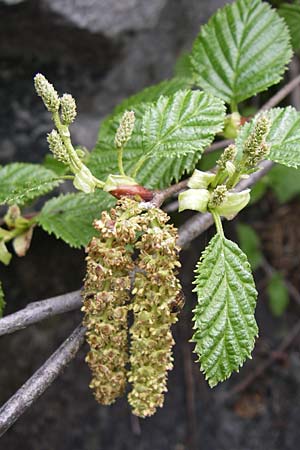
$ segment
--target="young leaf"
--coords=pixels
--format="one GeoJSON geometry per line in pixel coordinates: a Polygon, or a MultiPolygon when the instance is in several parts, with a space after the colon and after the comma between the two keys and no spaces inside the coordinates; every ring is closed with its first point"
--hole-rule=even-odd
{"type": "MultiPolygon", "coordinates": [[[[203,92],[186,90],[178,92],[172,95],[160,97],[157,103],[141,103],[136,106],[131,105],[131,109],[135,111],[135,127],[131,138],[125,147],[123,160],[125,172],[129,174],[141,157],[151,156],[151,158],[145,158],[145,162],[136,179],[141,183],[150,188],[163,188],[173,180],[178,180],[184,172],[192,170],[200,157],[205,147],[211,143],[215,134],[222,129],[225,115],[224,106],[221,101],[203,92]],[[166,108],[165,113],[162,108],[166,108]]],[[[105,179],[109,173],[118,173],[116,152],[114,145],[114,136],[122,115],[118,114],[105,122],[101,128],[99,141],[89,160],[89,166],[95,175],[101,179],[105,179]]]]}
{"type": "Polygon", "coordinates": [[[169,80],[165,80],[155,85],[146,88],[134,95],[122,101],[115,109],[112,115],[105,120],[110,120],[113,116],[126,110],[130,110],[134,107],[137,107],[137,111],[135,111],[135,115],[140,118],[139,111],[138,106],[143,103],[149,103],[154,102],[158,100],[161,95],[168,96],[175,94],[178,91],[190,87],[190,83],[185,79],[181,77],[174,77],[169,80]]]}
{"type": "Polygon", "coordinates": [[[102,191],[97,191],[91,194],[79,193],[72,193],[56,197],[46,202],[40,213],[37,217],[37,221],[42,227],[46,231],[51,234],[52,233],[58,238],[62,239],[72,247],[81,247],[86,245],[92,237],[95,231],[92,225],[94,219],[99,218],[102,211],[112,206],[114,202],[113,197],[102,191]]]}
{"type": "Polygon", "coordinates": [[[201,367],[211,387],[228,378],[233,371],[237,371],[247,358],[251,356],[258,330],[254,315],[257,294],[247,257],[235,243],[217,234],[212,239],[204,251],[196,269],[195,290],[198,296],[198,303],[194,312],[194,329],[196,330],[192,339],[196,344],[195,351],[199,357],[201,367]]]}
{"type": "Polygon", "coordinates": [[[12,163],[0,168],[0,204],[15,204],[22,205],[34,199],[51,191],[63,181],[52,171],[47,169],[42,166],[37,164],[21,163],[12,163]]]}
{"type": "MultiPolygon", "coordinates": [[[[294,108],[289,106],[285,108],[274,108],[269,111],[264,113],[270,121],[271,126],[268,134],[266,138],[266,142],[271,145],[270,152],[267,159],[269,159],[287,166],[296,168],[300,166],[300,113],[294,108]]],[[[242,127],[236,141],[239,154],[241,154],[243,145],[248,136],[254,128],[258,115],[253,120],[242,127]]]]}
{"type": "Polygon", "coordinates": [[[191,60],[195,73],[196,83],[204,89],[234,105],[266,89],[270,86],[279,82],[292,55],[288,29],[282,18],[266,3],[259,0],[239,0],[221,9],[211,18],[207,25],[203,26],[198,37],[195,42],[191,55],[191,60]]]}
{"type": "Polygon", "coordinates": [[[300,21],[300,3],[294,4],[283,3],[278,10],[279,15],[284,18],[289,28],[293,47],[296,51],[300,50],[300,25],[299,27],[300,21]]]}
{"type": "Polygon", "coordinates": [[[1,280],[0,282],[0,316],[1,318],[3,314],[3,310],[5,306],[4,293],[2,286],[1,280]]]}
{"type": "Polygon", "coordinates": [[[252,268],[252,270],[256,270],[261,264],[263,260],[263,255],[261,251],[261,245],[260,240],[258,235],[252,227],[248,225],[240,222],[237,226],[237,231],[239,243],[242,251],[246,254],[252,268]]]}
{"type": "Polygon", "coordinates": [[[275,272],[272,276],[268,283],[267,290],[269,297],[269,306],[273,315],[279,317],[284,313],[289,303],[289,296],[288,291],[283,278],[279,272],[275,272]]]}
{"type": "Polygon", "coordinates": [[[167,97],[164,96],[160,97],[156,104],[150,106],[145,112],[142,123],[143,148],[146,154],[153,155],[157,157],[162,156],[166,158],[179,157],[189,153],[194,153],[202,150],[210,144],[215,134],[223,128],[223,118],[224,106],[222,102],[215,98],[200,91],[183,90],[176,93],[175,95],[167,97]]]}

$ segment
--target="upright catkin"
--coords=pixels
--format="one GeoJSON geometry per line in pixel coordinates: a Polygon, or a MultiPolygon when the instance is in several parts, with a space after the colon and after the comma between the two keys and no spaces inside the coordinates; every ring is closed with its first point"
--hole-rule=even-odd
{"type": "Polygon", "coordinates": [[[110,213],[103,212],[100,220],[94,222],[95,229],[99,232],[99,236],[93,238],[87,248],[87,273],[84,281],[83,300],[83,306],[82,310],[85,314],[83,322],[87,328],[86,339],[90,346],[90,350],[86,358],[92,373],[92,378],[90,386],[94,391],[94,395],[97,401],[107,405],[113,403],[117,397],[123,395],[126,385],[126,365],[128,361],[127,326],[128,303],[130,299],[130,273],[134,266],[132,258],[132,244],[136,239],[136,233],[139,228],[136,219],[138,217],[139,209],[136,202],[129,202],[125,199],[119,202],[116,208],[111,210],[110,213]]]}
{"type": "Polygon", "coordinates": [[[130,330],[131,339],[129,380],[132,385],[132,390],[129,394],[128,399],[134,414],[141,417],[145,417],[154,414],[157,408],[162,406],[164,401],[164,394],[167,390],[167,371],[173,368],[172,347],[174,343],[171,331],[171,325],[177,321],[177,302],[181,297],[181,287],[176,275],[180,264],[178,258],[178,249],[176,245],[177,235],[176,229],[171,225],[165,223],[170,219],[164,212],[154,207],[147,212],[147,228],[135,246],[140,252],[137,260],[138,272],[135,277],[132,306],[134,317],[134,322],[130,330]]]}

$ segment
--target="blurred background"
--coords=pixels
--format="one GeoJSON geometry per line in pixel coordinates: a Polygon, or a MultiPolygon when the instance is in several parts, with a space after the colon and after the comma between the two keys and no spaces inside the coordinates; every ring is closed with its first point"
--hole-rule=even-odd
{"type": "MultiPolygon", "coordinates": [[[[194,267],[202,249],[212,235],[210,231],[197,240],[182,256],[183,266],[181,277],[187,300],[179,322],[174,328],[175,342],[175,369],[169,374],[169,388],[164,407],[152,418],[140,421],[132,416],[125,398],[110,407],[101,407],[94,400],[88,385],[90,376],[84,358],[87,348],[83,348],[64,373],[1,439],[0,447],[9,450],[202,450],[269,450],[298,448],[300,437],[300,366],[299,337],[293,339],[288,349],[279,350],[282,342],[299,319],[300,303],[299,255],[300,251],[299,201],[300,185],[298,172],[291,169],[276,168],[255,190],[253,205],[226,226],[226,234],[239,241],[251,260],[260,294],[257,309],[257,319],[261,330],[252,361],[248,361],[240,373],[213,390],[208,387],[192,353],[192,347],[188,342],[192,334],[190,315],[196,301],[191,291],[194,267]],[[261,369],[270,356],[273,364],[258,378],[246,378],[261,369]]],[[[15,161],[42,162],[48,150],[45,136],[52,128],[51,118],[33,89],[33,76],[40,71],[53,83],[59,92],[70,92],[77,99],[78,117],[72,127],[73,143],[92,149],[96,141],[100,122],[124,98],[150,85],[172,76],[176,59],[183,52],[190,49],[200,27],[216,9],[228,2],[222,0],[0,0],[0,165],[15,161]]],[[[14,258],[9,267],[0,266],[0,274],[7,297],[6,314],[25,307],[27,303],[81,288],[84,271],[84,252],[72,248],[37,229],[27,258],[14,258]]],[[[66,338],[81,319],[80,312],[71,312],[0,339],[0,404],[4,403],[34,372],[66,338]]],[[[299,61],[296,55],[286,80],[299,73],[299,61]]],[[[297,88],[287,101],[299,109],[300,97],[297,88]]],[[[245,106],[250,111],[268,97],[264,94],[245,106]]],[[[205,163],[210,168],[213,164],[211,160],[205,163]]],[[[176,224],[179,219],[175,214],[173,218],[176,224]]]]}

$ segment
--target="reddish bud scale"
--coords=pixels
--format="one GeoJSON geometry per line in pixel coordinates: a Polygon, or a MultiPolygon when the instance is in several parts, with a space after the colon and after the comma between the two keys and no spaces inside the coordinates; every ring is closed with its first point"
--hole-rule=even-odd
{"type": "Polygon", "coordinates": [[[119,199],[122,197],[129,197],[133,198],[138,197],[145,201],[149,201],[153,199],[154,193],[154,192],[147,189],[142,186],[138,185],[122,185],[124,186],[120,186],[116,189],[110,191],[110,193],[114,196],[119,199]]]}

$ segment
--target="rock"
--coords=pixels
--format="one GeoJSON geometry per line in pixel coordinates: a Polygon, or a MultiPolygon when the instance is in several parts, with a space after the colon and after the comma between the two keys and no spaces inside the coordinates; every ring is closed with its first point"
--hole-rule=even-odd
{"type": "Polygon", "coordinates": [[[100,32],[109,37],[113,37],[125,31],[149,29],[155,26],[162,9],[166,5],[166,0],[109,0],[43,0],[46,7],[77,27],[87,29],[91,32],[100,32]]]}

